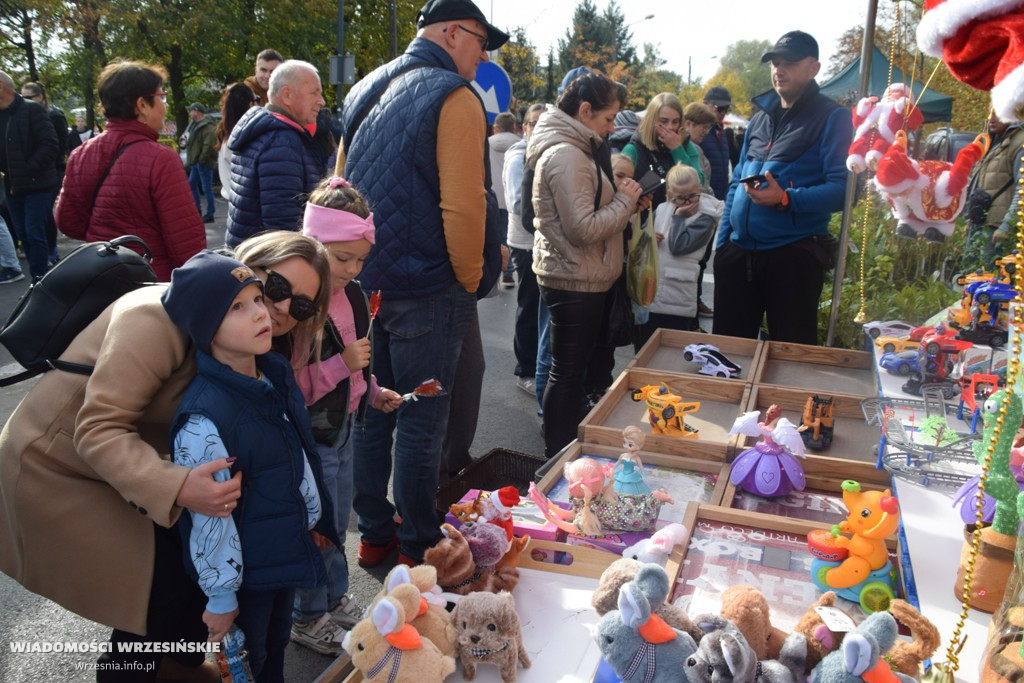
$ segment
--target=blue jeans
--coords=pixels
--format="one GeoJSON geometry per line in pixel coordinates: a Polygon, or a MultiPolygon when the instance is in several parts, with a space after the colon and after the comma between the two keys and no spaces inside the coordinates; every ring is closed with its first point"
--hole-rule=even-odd
{"type": "Polygon", "coordinates": [[[290,639],[291,625],[291,610],[295,590],[291,588],[259,591],[242,588],[237,593],[239,612],[235,622],[245,635],[245,645],[249,655],[250,666],[258,683],[284,683],[284,652],[290,639]]]}
{"type": "Polygon", "coordinates": [[[190,187],[198,210],[202,215],[213,216],[215,209],[214,196],[212,182],[213,168],[197,163],[190,167],[188,178],[190,187]],[[208,208],[206,214],[202,214],[200,195],[200,184],[203,193],[206,198],[208,208]]]}
{"type": "MultiPolygon", "coordinates": [[[[343,544],[352,506],[353,486],[353,459],[354,447],[352,435],[356,414],[349,415],[349,427],[339,434],[337,442],[333,445],[317,444],[317,450],[322,464],[324,486],[333,503],[335,511],[335,522],[339,537],[343,544]]],[[[320,618],[324,613],[337,607],[343,596],[349,591],[349,572],[345,551],[343,546],[321,550],[327,574],[327,584],[310,589],[297,589],[292,616],[294,621],[307,622],[320,618]]]]}
{"type": "Polygon", "coordinates": [[[0,216],[0,268],[21,271],[21,266],[17,256],[16,248],[12,237],[7,225],[2,216],[0,216]]]}
{"type": "Polygon", "coordinates": [[[22,243],[28,260],[30,272],[33,278],[42,277],[48,270],[50,248],[46,233],[47,216],[52,206],[52,192],[46,191],[32,193],[7,195],[8,205],[15,231],[22,243]]]}
{"type": "MultiPolygon", "coordinates": [[[[362,424],[355,427],[354,485],[355,491],[353,502],[362,539],[371,543],[387,543],[395,534],[395,509],[403,518],[397,534],[402,553],[417,560],[441,538],[435,504],[442,444],[447,428],[450,399],[444,395],[407,403],[391,414],[369,410],[362,424]],[[393,505],[387,498],[388,482],[392,475],[392,446],[394,451],[393,505]]],[[[414,299],[382,301],[373,329],[374,371],[379,384],[407,394],[425,380],[435,377],[445,387],[452,387],[463,338],[476,310],[476,297],[456,283],[441,292],[414,299]]]]}
{"type": "Polygon", "coordinates": [[[543,417],[543,398],[552,364],[550,340],[550,310],[541,298],[538,303],[538,345],[536,365],[535,386],[539,409],[538,415],[543,417]]]}

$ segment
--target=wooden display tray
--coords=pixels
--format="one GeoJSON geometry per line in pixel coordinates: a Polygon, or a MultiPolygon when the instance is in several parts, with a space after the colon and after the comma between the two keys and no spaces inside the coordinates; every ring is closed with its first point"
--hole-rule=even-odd
{"type": "Polygon", "coordinates": [[[829,394],[838,393],[861,397],[876,396],[878,392],[875,366],[872,353],[783,342],[768,342],[764,346],[757,372],[753,378],[753,383],[805,389],[815,392],[829,394]]]}
{"type": "MultiPolygon", "coordinates": [[[[530,546],[521,557],[519,566],[523,571],[519,585],[512,591],[517,600],[517,608],[523,628],[524,643],[534,662],[530,669],[519,668],[517,680],[527,683],[531,681],[552,681],[570,672],[569,667],[576,666],[583,678],[589,680],[600,658],[600,654],[589,630],[573,621],[596,625],[598,618],[589,602],[602,573],[618,556],[584,547],[571,546],[557,542],[531,540],[530,546]],[[548,593],[557,585],[563,584],[566,600],[530,599],[530,584],[542,582],[553,573],[571,578],[543,582],[548,593]],[[534,551],[545,551],[537,554],[563,553],[572,557],[570,565],[542,562],[532,557],[534,551]],[[561,671],[550,670],[555,661],[561,671]],[[540,631],[550,631],[546,638],[540,631]],[[547,644],[538,646],[538,641],[547,644]]],[[[365,680],[361,672],[353,668],[350,657],[344,652],[316,679],[314,683],[359,683],[365,680]]],[[[476,681],[486,682],[501,680],[497,667],[479,666],[476,681]]],[[[458,661],[455,672],[446,681],[464,681],[458,661]]],[[[680,570],[676,564],[667,568],[671,577],[680,570]]]]}
{"type": "MultiPolygon", "coordinates": [[[[778,404],[782,410],[782,416],[799,427],[801,422],[803,409],[808,397],[815,393],[821,397],[833,397],[834,436],[830,447],[824,450],[806,449],[807,458],[825,458],[833,463],[835,472],[840,482],[844,479],[855,479],[859,476],[869,477],[860,463],[869,463],[872,470],[876,461],[880,433],[878,427],[867,424],[860,406],[861,397],[827,392],[812,392],[802,389],[765,385],[756,385],[752,388],[746,411],[760,410],[762,418],[766,409],[773,404],[778,404]]],[[[755,437],[744,436],[737,444],[737,452],[754,445],[759,439],[755,437]]]]}
{"type": "Polygon", "coordinates": [[[639,368],[683,374],[699,374],[700,365],[686,361],[683,357],[683,348],[690,344],[710,344],[715,346],[731,360],[741,366],[739,378],[731,381],[751,382],[760,358],[763,342],[750,339],[659,328],[628,364],[626,369],[639,368]]]}
{"type": "Polygon", "coordinates": [[[622,447],[622,429],[630,425],[640,426],[647,435],[644,449],[653,452],[721,461],[732,456],[738,438],[727,435],[735,420],[745,408],[749,399],[750,385],[733,380],[675,374],[633,367],[622,372],[603,397],[579,425],[578,438],[583,442],[622,447]],[[699,438],[678,437],[651,433],[644,403],[631,400],[631,390],[663,383],[686,401],[698,401],[702,404],[699,410],[686,416],[686,422],[699,430],[699,438]]]}
{"type": "MultiPolygon", "coordinates": [[[[716,479],[714,487],[706,496],[704,500],[680,500],[680,496],[676,495],[676,504],[681,512],[677,515],[673,515],[671,521],[681,521],[685,506],[690,502],[699,502],[717,505],[722,499],[727,487],[729,467],[718,459],[704,459],[675,456],[641,450],[639,455],[647,470],[651,466],[694,474],[713,475],[716,479]]],[[[574,441],[567,448],[536,486],[540,491],[547,494],[563,479],[563,468],[565,464],[581,457],[607,458],[614,462],[621,454],[623,449],[605,445],[585,443],[574,441]]],[[[658,487],[657,477],[648,479],[651,487],[658,487]]],[[[664,519],[667,508],[662,507],[662,519],[664,519]]],[[[663,487],[673,493],[672,485],[663,487]]],[[[724,452],[726,445],[717,446],[724,452]]]]}
{"type": "Polygon", "coordinates": [[[801,461],[807,481],[807,488],[801,492],[794,491],[786,496],[772,499],[760,497],[740,490],[727,479],[721,506],[745,512],[804,520],[824,528],[846,519],[847,511],[843,503],[841,484],[844,480],[850,479],[860,482],[866,489],[875,490],[893,489],[890,474],[884,470],[878,470],[870,463],[844,460],[828,457],[808,457],[801,461]]]}
{"type": "MultiPolygon", "coordinates": [[[[713,506],[691,504],[686,514],[687,540],[675,548],[670,560],[681,569],[674,579],[670,601],[692,616],[708,612],[719,613],[721,592],[733,585],[748,584],[756,587],[764,594],[771,606],[771,622],[775,626],[789,632],[809,606],[824,593],[811,582],[809,571],[811,554],[806,547],[806,532],[823,526],[805,521],[713,506]]],[[[899,564],[900,549],[895,536],[887,540],[890,556],[900,575],[900,585],[895,590],[897,597],[905,595],[902,568],[899,564]]],[[[857,604],[840,598],[836,605],[858,623],[866,617],[857,604]]]]}

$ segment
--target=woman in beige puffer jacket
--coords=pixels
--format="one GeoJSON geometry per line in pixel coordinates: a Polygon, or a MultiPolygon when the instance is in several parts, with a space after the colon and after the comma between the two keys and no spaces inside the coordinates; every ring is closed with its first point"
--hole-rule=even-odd
{"type": "Polygon", "coordinates": [[[559,98],[557,105],[547,109],[532,134],[526,153],[526,167],[534,169],[532,200],[535,214],[534,255],[533,267],[544,303],[551,313],[550,334],[552,365],[543,400],[546,454],[550,458],[574,438],[584,405],[586,372],[591,357],[598,345],[609,291],[621,273],[623,264],[623,231],[634,210],[642,188],[632,179],[624,179],[617,189],[594,156],[602,153],[603,138],[612,132],[619,103],[615,84],[604,76],[592,73],[576,78],[559,98]]]}

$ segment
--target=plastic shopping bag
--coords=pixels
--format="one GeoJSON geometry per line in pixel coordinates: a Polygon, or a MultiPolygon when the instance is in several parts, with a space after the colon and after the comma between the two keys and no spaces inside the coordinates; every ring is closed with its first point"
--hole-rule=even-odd
{"type": "Polygon", "coordinates": [[[634,222],[633,238],[627,261],[627,291],[631,300],[636,304],[642,307],[650,306],[656,296],[659,267],[658,247],[653,228],[653,220],[649,220],[643,228],[639,230],[638,221],[635,217],[634,222]]]}

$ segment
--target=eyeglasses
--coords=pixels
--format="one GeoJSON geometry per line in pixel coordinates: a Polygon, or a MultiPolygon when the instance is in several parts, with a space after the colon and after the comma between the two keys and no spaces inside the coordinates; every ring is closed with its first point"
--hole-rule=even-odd
{"type": "Polygon", "coordinates": [[[267,274],[267,279],[264,285],[264,295],[273,302],[280,302],[290,299],[289,315],[298,322],[304,321],[316,315],[318,311],[316,304],[309,298],[301,295],[293,295],[292,288],[290,282],[280,274],[274,272],[268,268],[263,269],[267,274]]]}
{"type": "Polygon", "coordinates": [[[720,113],[728,113],[731,107],[731,105],[726,105],[722,106],[719,106],[715,107],[716,111],[720,113]]]}
{"type": "Polygon", "coordinates": [[[486,50],[486,45],[488,40],[488,36],[480,34],[465,27],[459,24],[454,24],[459,28],[465,32],[477,38],[480,42],[481,49],[482,51],[486,50]]]}
{"type": "Polygon", "coordinates": [[[161,91],[156,92],[145,97],[148,99],[158,98],[165,104],[167,103],[168,93],[161,91]]]}
{"type": "Polygon", "coordinates": [[[698,192],[683,196],[674,196],[671,201],[678,206],[687,206],[699,201],[701,194],[702,193],[698,192]]]}

